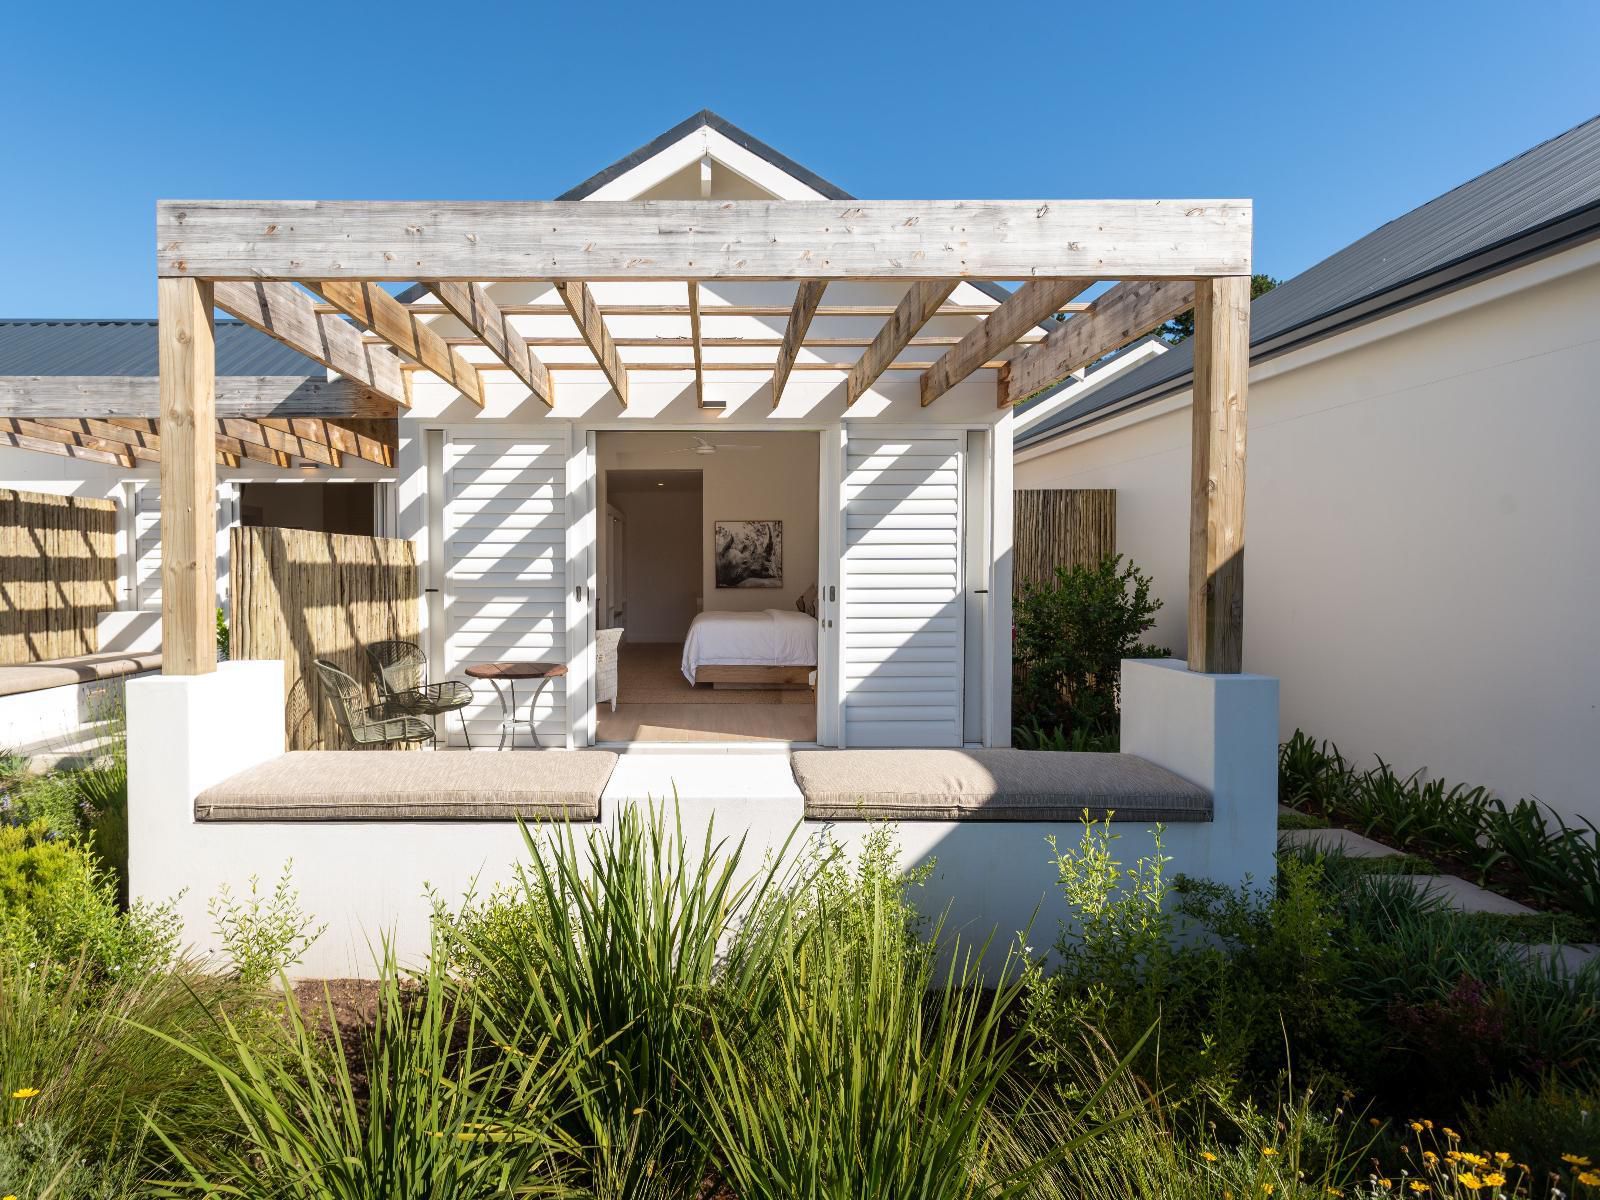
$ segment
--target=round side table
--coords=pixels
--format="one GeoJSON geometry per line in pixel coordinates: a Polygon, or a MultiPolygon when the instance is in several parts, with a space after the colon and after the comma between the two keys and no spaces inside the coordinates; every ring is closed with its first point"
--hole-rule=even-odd
{"type": "Polygon", "coordinates": [[[504,749],[508,732],[515,750],[516,706],[515,681],[537,681],[528,703],[528,724],[535,748],[543,748],[536,730],[534,716],[538,698],[550,680],[568,674],[566,665],[552,662],[501,661],[468,666],[464,672],[470,678],[488,680],[495,690],[501,706],[500,740],[498,749],[504,749]]]}

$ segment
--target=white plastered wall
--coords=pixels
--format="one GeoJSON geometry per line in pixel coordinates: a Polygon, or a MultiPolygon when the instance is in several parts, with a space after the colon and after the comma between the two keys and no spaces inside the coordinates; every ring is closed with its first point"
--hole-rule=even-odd
{"type": "MultiPolygon", "coordinates": [[[[1246,523],[1245,669],[1282,679],[1281,734],[1301,728],[1363,760],[1379,754],[1399,768],[1492,787],[1510,798],[1534,794],[1560,811],[1600,820],[1590,752],[1600,732],[1600,626],[1593,614],[1600,583],[1600,475],[1594,456],[1600,441],[1600,244],[1590,243],[1257,366],[1251,374],[1246,523]]],[[[1154,638],[1182,655],[1185,635],[1190,430],[1187,392],[1017,457],[1016,488],[1116,488],[1118,549],[1153,576],[1163,607],[1154,638]]]]}

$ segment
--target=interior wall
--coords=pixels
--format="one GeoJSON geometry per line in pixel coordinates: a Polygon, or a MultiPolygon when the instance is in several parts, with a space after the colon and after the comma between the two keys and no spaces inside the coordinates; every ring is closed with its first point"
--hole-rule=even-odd
{"type": "Polygon", "coordinates": [[[246,482],[240,486],[239,504],[240,524],[252,527],[272,527],[368,536],[376,532],[376,488],[373,484],[308,482],[285,483],[246,482]]]}
{"type": "MultiPolygon", "coordinates": [[[[1318,352],[1252,371],[1246,498],[1244,669],[1281,678],[1281,734],[1302,728],[1365,764],[1378,754],[1401,770],[1488,786],[1510,798],[1533,795],[1563,812],[1600,820],[1591,753],[1600,730],[1600,627],[1593,617],[1593,597],[1600,592],[1600,541],[1592,532],[1600,491],[1594,456],[1600,435],[1594,380],[1600,377],[1600,349],[1591,318],[1600,307],[1600,266],[1563,267],[1559,259],[1600,253],[1592,244],[1389,319],[1390,337],[1371,327],[1345,336],[1318,352]]],[[[1179,409],[1016,463],[1015,487],[1116,488],[1117,548],[1152,576],[1163,603],[1154,636],[1181,656],[1185,639],[1190,453],[1189,413],[1179,409]]]]}
{"type": "MultiPolygon", "coordinates": [[[[750,445],[757,449],[703,455],[679,452],[694,445],[691,435],[683,432],[603,431],[597,437],[597,464],[601,488],[598,507],[602,513],[608,500],[604,482],[608,470],[701,470],[703,485],[700,525],[701,591],[704,611],[758,611],[770,608],[794,608],[797,598],[817,581],[818,547],[818,439],[815,433],[774,433],[709,430],[700,435],[712,441],[750,445]],[[718,589],[714,577],[713,525],[716,520],[773,519],[783,521],[783,581],[781,587],[718,589]]],[[[630,528],[630,542],[639,536],[630,528]]]]}
{"type": "Polygon", "coordinates": [[[680,642],[701,605],[703,588],[701,523],[702,519],[702,490],[657,492],[608,490],[609,503],[624,515],[624,640],[634,642],[680,642]]]}

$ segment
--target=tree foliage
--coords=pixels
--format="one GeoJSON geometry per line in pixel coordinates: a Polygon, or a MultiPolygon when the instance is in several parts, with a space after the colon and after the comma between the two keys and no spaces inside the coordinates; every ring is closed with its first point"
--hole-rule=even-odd
{"type": "MultiPolygon", "coordinates": [[[[1190,309],[1168,322],[1157,331],[1159,336],[1170,345],[1176,345],[1191,338],[1194,332],[1194,310],[1190,309]]],[[[1251,299],[1253,300],[1275,289],[1282,281],[1264,273],[1256,273],[1251,276],[1251,299]]]]}

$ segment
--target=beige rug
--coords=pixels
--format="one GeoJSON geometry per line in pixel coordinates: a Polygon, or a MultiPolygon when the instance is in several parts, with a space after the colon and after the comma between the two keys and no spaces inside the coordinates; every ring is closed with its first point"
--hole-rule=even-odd
{"type": "Polygon", "coordinates": [[[771,688],[749,689],[715,688],[709,685],[692,686],[681,673],[682,643],[624,643],[619,647],[618,704],[683,705],[797,705],[815,708],[815,695],[811,688],[771,688]]]}

